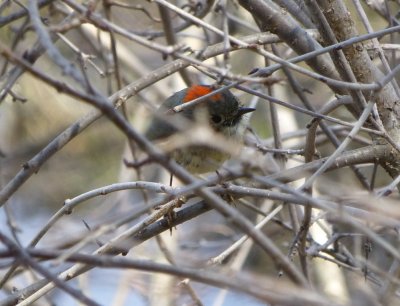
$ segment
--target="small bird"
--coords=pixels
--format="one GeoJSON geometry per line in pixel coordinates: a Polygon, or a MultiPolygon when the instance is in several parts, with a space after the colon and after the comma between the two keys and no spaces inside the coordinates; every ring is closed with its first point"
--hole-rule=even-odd
{"type": "MultiPolygon", "coordinates": [[[[161,141],[175,135],[181,130],[176,127],[180,123],[178,119],[173,125],[171,121],[174,119],[184,118],[188,123],[197,122],[201,114],[200,109],[206,114],[206,122],[212,130],[228,139],[236,139],[240,137],[243,129],[239,129],[240,122],[244,114],[254,111],[254,108],[242,107],[235,96],[228,90],[221,92],[211,96],[205,100],[194,106],[183,109],[181,113],[174,113],[171,109],[177,106],[186,103],[210,93],[216,89],[216,86],[206,85],[194,85],[175,93],[163,102],[152,119],[145,135],[150,141],[161,141]]],[[[190,172],[196,174],[201,174],[217,170],[230,156],[227,152],[223,152],[211,144],[194,144],[196,139],[190,139],[189,145],[175,149],[170,155],[176,162],[184,167],[190,172]]]]}

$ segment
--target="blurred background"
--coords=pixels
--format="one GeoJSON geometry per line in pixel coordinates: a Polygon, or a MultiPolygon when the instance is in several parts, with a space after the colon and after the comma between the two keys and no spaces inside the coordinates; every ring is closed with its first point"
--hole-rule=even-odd
{"type": "MultiPolygon", "coordinates": [[[[147,180],[168,184],[170,175],[157,165],[147,165],[139,172],[125,166],[124,159],[129,161],[140,157],[142,153],[134,144],[129,144],[123,134],[108,120],[100,118],[67,144],[53,156],[13,194],[0,214],[2,231],[16,236],[22,245],[27,245],[55,213],[62,208],[64,201],[96,188],[120,182],[147,180]]],[[[13,95],[7,95],[0,105],[0,186],[4,186],[20,171],[21,167],[68,127],[93,111],[93,107],[60,92],[28,73],[23,73],[12,88],[13,95]]],[[[153,71],[174,60],[120,35],[112,36],[89,23],[81,22],[84,18],[75,18],[64,28],[63,20],[70,17],[73,9],[61,1],[55,1],[42,7],[40,14],[48,28],[61,33],[54,45],[64,56],[85,71],[91,85],[108,97],[128,84],[145,78],[153,71]],[[82,65],[81,54],[89,57],[82,65]]],[[[95,269],[70,282],[102,305],[197,305],[181,278],[131,270],[95,269]]],[[[177,264],[188,267],[203,268],[211,258],[217,256],[243,235],[227,218],[211,211],[160,235],[177,264]]],[[[78,205],[71,214],[63,216],[40,241],[38,246],[44,248],[69,249],[94,229],[117,219],[156,194],[134,190],[113,193],[91,199],[78,205]]],[[[92,10],[119,26],[153,42],[168,46],[158,5],[147,1],[110,1],[111,5],[107,7],[107,1],[89,1],[92,10]]],[[[230,36],[240,37],[260,32],[252,17],[235,1],[169,1],[220,29],[228,26],[230,36]]],[[[187,86],[181,73],[174,73],[140,91],[124,103],[122,111],[137,130],[144,131],[151,117],[151,110],[175,92],[187,86]]],[[[277,277],[279,271],[268,256],[258,247],[247,242],[234,256],[228,258],[215,270],[228,273],[242,273],[255,280],[264,276],[277,277]]],[[[268,237],[297,263],[297,257],[289,254],[293,236],[289,206],[266,199],[245,199],[267,213],[280,206],[264,230],[268,237]]],[[[339,303],[349,303],[345,278],[335,262],[317,258],[313,261],[312,274],[320,291],[339,303]]],[[[284,149],[303,149],[307,123],[313,118],[277,105],[280,129],[284,149]]],[[[37,36],[26,15],[0,27],[0,41],[20,56],[35,46],[37,36]]],[[[272,148],[274,144],[269,103],[238,90],[232,89],[243,104],[256,106],[258,110],[249,117],[249,125],[263,144],[272,148]]],[[[190,281],[203,305],[266,305],[258,300],[247,295],[190,281]]],[[[262,57],[249,48],[229,53],[228,59],[222,55],[206,60],[206,64],[228,69],[238,75],[246,75],[255,68],[268,65],[262,57]]],[[[349,169],[341,169],[325,175],[316,185],[316,191],[328,195],[352,195],[363,190],[349,169]]],[[[177,42],[189,47],[188,55],[223,41],[219,36],[200,27],[192,25],[176,32],[177,42]]],[[[310,102],[317,110],[335,97],[331,90],[324,84],[294,72],[293,76],[304,90],[310,102]]],[[[278,71],[272,84],[256,84],[253,88],[294,105],[302,105],[282,71],[278,71]]],[[[152,239],[136,247],[126,256],[137,259],[146,259],[168,263],[157,241],[152,239]]],[[[64,75],[45,52],[33,65],[43,73],[77,88],[81,86],[64,75]]],[[[0,301],[10,294],[14,288],[21,289],[34,282],[35,276],[25,272],[10,279],[0,292],[0,301]]],[[[59,290],[53,290],[46,299],[42,298],[35,305],[78,305],[75,300],[59,290]]],[[[257,155],[257,161],[269,169],[279,168],[279,161],[274,161],[276,155],[243,149],[243,154],[257,155]]],[[[24,9],[28,1],[4,1],[1,5],[1,17],[10,16],[24,9]]],[[[216,82],[199,69],[191,68],[184,69],[191,82],[209,84],[216,82]]],[[[362,4],[374,29],[384,28],[387,21],[369,6],[362,4]]],[[[14,66],[3,57],[0,61],[2,75],[0,82],[2,88],[9,81],[8,77],[14,66]]],[[[138,219],[98,238],[102,244],[144,218],[138,219]]],[[[284,58],[294,57],[295,53],[285,44],[274,44],[276,54],[284,58]]],[[[239,203],[234,207],[255,222],[261,221],[258,213],[239,203]]],[[[329,156],[334,147],[322,137],[317,148],[321,156],[329,156]]],[[[359,134],[349,149],[371,144],[367,134],[359,134]]],[[[301,155],[286,155],[286,167],[290,168],[304,161],[301,155]]],[[[384,171],[378,170],[376,186],[384,186],[392,181],[384,171]]],[[[331,116],[352,122],[355,120],[343,107],[331,116]]],[[[170,12],[171,26],[179,28],[188,21],[170,12]]],[[[319,228],[314,228],[314,238],[324,243],[328,236],[319,228]]],[[[98,248],[97,240],[86,244],[82,251],[91,252],[98,248]]],[[[338,130],[337,137],[343,140],[349,129],[332,124],[338,130]]],[[[372,174],[373,165],[367,165],[360,170],[369,178],[372,174]]],[[[9,260],[1,260],[2,275],[9,265],[9,260]]],[[[62,271],[70,264],[61,264],[53,271],[62,271]]],[[[388,5],[397,10],[400,4],[392,0],[388,5]]],[[[361,34],[366,32],[357,18],[356,23],[361,34]]],[[[358,15],[349,0],[350,14],[358,15]]],[[[364,275],[357,269],[358,282],[364,275]]],[[[363,291],[368,284],[357,283],[363,291]]],[[[397,59],[396,49],[391,55],[391,59],[397,59]]],[[[391,39],[394,44],[398,38],[395,34],[391,39]]],[[[229,164],[238,163],[239,156],[229,164]]],[[[51,262],[44,264],[53,269],[51,262]]],[[[175,179],[174,187],[180,183],[175,179]]]]}

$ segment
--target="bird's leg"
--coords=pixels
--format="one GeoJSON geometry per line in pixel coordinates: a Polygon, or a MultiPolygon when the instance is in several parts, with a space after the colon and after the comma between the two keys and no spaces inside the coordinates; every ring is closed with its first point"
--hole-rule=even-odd
{"type": "MultiPolygon", "coordinates": [[[[231,194],[230,195],[228,191],[224,194],[221,194],[221,198],[227,202],[229,204],[234,204],[236,207],[236,203],[235,200],[231,194]]],[[[222,177],[218,171],[217,169],[216,172],[216,173],[219,179],[218,180],[218,184],[222,186],[224,188],[228,189],[229,185],[229,183],[225,182],[222,181],[223,178],[222,177]]]]}
{"type": "MultiPolygon", "coordinates": [[[[172,234],[172,230],[173,226],[172,225],[174,220],[176,216],[176,212],[173,210],[176,208],[180,208],[187,200],[185,196],[180,196],[180,197],[172,201],[174,201],[175,202],[173,206],[171,206],[164,216],[164,217],[167,221],[170,232],[171,236],[172,234]]],[[[176,227],[175,228],[176,230],[176,227]]]]}

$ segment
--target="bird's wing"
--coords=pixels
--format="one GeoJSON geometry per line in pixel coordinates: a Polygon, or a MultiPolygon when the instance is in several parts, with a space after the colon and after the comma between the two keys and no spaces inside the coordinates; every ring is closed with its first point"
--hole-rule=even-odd
{"type": "Polygon", "coordinates": [[[180,104],[180,101],[182,101],[186,93],[186,88],[174,94],[167,99],[159,108],[156,112],[156,116],[151,119],[150,123],[145,135],[149,140],[157,140],[165,138],[171,136],[177,130],[172,125],[168,123],[170,117],[175,115],[172,113],[168,113],[168,109],[169,110],[176,106],[180,104]]]}

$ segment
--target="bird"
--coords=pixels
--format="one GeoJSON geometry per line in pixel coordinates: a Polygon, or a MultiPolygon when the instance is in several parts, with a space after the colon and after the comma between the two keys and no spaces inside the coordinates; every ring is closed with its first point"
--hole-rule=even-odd
{"type": "MultiPolygon", "coordinates": [[[[243,115],[254,111],[256,108],[243,107],[238,100],[229,90],[225,90],[212,95],[201,102],[193,106],[185,108],[179,113],[173,112],[173,108],[201,97],[212,92],[218,88],[214,85],[209,85],[197,84],[181,90],[173,94],[165,100],[155,112],[145,133],[146,138],[154,142],[160,142],[173,136],[185,131],[190,134],[187,124],[181,129],[177,128],[184,122],[189,123],[189,128],[194,123],[205,117],[205,122],[212,131],[216,133],[219,137],[222,136],[229,140],[235,140],[243,136],[244,129],[239,128],[243,115]],[[185,120],[177,120],[180,118],[185,120]],[[201,117],[202,114],[206,116],[201,117]]],[[[211,143],[196,143],[196,139],[183,138],[189,142],[187,146],[175,148],[170,154],[173,159],[191,173],[196,174],[202,174],[218,170],[225,161],[230,158],[230,154],[225,151],[219,149],[211,143]]],[[[185,133],[185,137],[189,136],[185,133]]]]}

